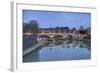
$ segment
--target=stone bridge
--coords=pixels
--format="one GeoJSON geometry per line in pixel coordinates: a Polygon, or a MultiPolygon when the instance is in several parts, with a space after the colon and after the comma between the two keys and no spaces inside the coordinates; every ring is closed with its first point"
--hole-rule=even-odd
{"type": "Polygon", "coordinates": [[[38,37],[42,38],[40,37],[44,37],[53,38],[58,36],[59,37],[65,38],[69,37],[67,38],[72,37],[76,36],[75,35],[74,33],[40,33],[39,32],[38,37]]]}

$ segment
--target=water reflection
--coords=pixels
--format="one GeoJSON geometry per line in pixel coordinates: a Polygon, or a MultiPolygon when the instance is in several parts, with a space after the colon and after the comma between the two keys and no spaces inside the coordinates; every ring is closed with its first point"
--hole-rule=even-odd
{"type": "Polygon", "coordinates": [[[84,48],[88,48],[86,49],[90,50],[90,45],[91,47],[90,42],[91,41],[85,41],[71,40],[66,39],[68,40],[57,40],[53,39],[56,41],[48,41],[48,44],[46,41],[45,44],[47,43],[47,45],[43,47],[50,47],[57,46],[61,46],[67,48],[72,48],[70,47],[75,48],[79,48],[77,47],[84,48]]]}
{"type": "Polygon", "coordinates": [[[23,57],[23,62],[33,62],[48,61],[52,61],[67,60],[75,60],[90,59],[91,57],[91,48],[90,50],[91,46],[90,48],[91,44],[90,46],[90,41],[85,41],[71,40],[65,39],[67,40],[63,39],[65,40],[59,40],[51,39],[53,40],[49,40],[47,41],[46,39],[45,43],[43,40],[38,42],[41,43],[46,44],[40,48],[40,46],[38,50],[32,51],[32,52],[28,54],[23,57]]]}

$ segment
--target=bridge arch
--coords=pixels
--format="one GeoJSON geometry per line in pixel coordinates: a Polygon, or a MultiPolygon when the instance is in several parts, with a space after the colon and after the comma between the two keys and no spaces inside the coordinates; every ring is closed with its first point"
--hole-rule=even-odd
{"type": "Polygon", "coordinates": [[[53,39],[62,39],[64,37],[61,35],[55,35],[54,34],[53,39]]]}
{"type": "Polygon", "coordinates": [[[74,37],[71,35],[67,35],[67,38],[72,39],[74,37]]]}
{"type": "Polygon", "coordinates": [[[37,40],[40,44],[40,42],[43,43],[47,43],[50,38],[48,35],[39,35],[37,38],[37,40]]]}
{"type": "Polygon", "coordinates": [[[38,38],[50,38],[50,36],[46,35],[39,35],[38,38]]]}

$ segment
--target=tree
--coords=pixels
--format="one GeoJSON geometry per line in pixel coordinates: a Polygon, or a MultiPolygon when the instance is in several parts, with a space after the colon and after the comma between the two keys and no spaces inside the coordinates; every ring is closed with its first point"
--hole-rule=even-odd
{"type": "Polygon", "coordinates": [[[23,23],[23,31],[24,33],[28,32],[33,33],[38,33],[39,32],[39,28],[38,25],[39,25],[37,21],[35,20],[33,20],[28,23],[23,23]]]}
{"type": "Polygon", "coordinates": [[[76,29],[75,26],[72,30],[73,31],[77,30],[76,29]]]}
{"type": "Polygon", "coordinates": [[[55,33],[59,33],[59,27],[56,27],[55,29],[55,33]]]}
{"type": "Polygon", "coordinates": [[[23,33],[27,32],[28,28],[27,25],[28,27],[28,23],[23,23],[23,33]]]}
{"type": "Polygon", "coordinates": [[[39,25],[37,21],[36,20],[32,20],[31,22],[30,20],[30,28],[32,33],[38,33],[39,32],[39,28],[38,25],[39,25]]]}
{"type": "Polygon", "coordinates": [[[81,25],[79,30],[82,30],[80,31],[84,30],[84,27],[82,26],[81,25]]]}
{"type": "Polygon", "coordinates": [[[76,30],[76,28],[74,26],[71,31],[73,34],[76,30]]]}
{"type": "Polygon", "coordinates": [[[65,29],[68,30],[69,30],[69,27],[66,26],[65,29]]]}
{"type": "Polygon", "coordinates": [[[85,34],[86,32],[86,31],[83,26],[80,26],[79,33],[81,34],[85,34]]]}

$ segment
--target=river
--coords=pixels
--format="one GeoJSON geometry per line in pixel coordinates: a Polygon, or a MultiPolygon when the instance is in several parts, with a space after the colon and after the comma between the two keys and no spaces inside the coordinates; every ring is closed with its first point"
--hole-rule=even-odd
{"type": "Polygon", "coordinates": [[[24,56],[23,57],[23,61],[24,63],[29,62],[38,62],[53,61],[58,61],[67,60],[65,61],[70,60],[84,60],[91,59],[91,46],[90,41],[81,41],[77,40],[79,41],[75,40],[59,40],[61,41],[57,40],[55,41],[48,41],[48,43],[44,46],[40,47],[36,50],[35,50],[24,56]]]}

